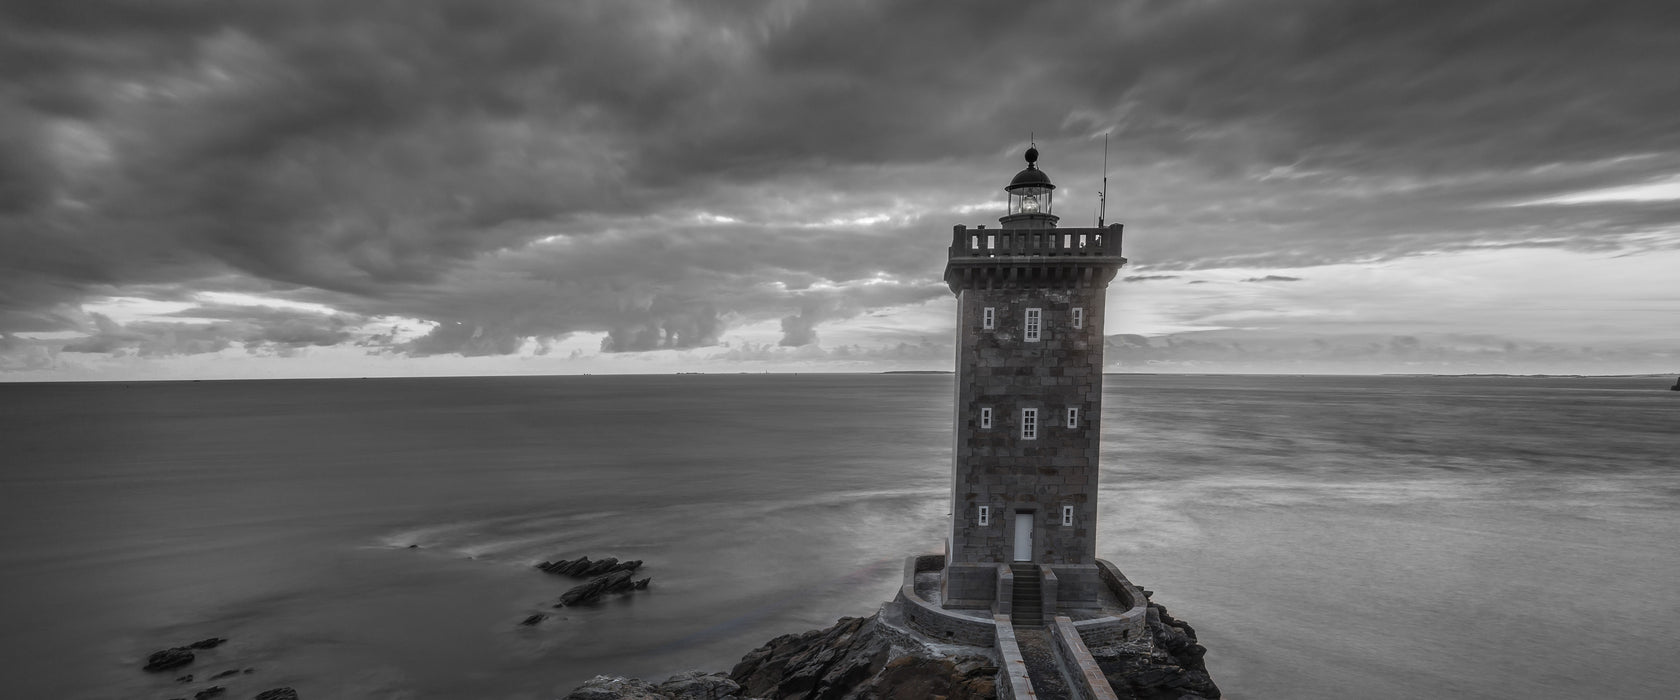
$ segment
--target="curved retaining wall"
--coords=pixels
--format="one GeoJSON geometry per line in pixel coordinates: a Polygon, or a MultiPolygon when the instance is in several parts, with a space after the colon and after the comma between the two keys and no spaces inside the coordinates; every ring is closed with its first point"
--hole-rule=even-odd
{"type": "Polygon", "coordinates": [[[908,623],[917,630],[933,638],[980,647],[992,647],[997,637],[997,628],[993,621],[947,612],[918,595],[915,591],[915,577],[917,573],[942,570],[944,566],[944,555],[907,556],[905,563],[903,583],[896,599],[903,604],[903,612],[908,623]]]}
{"type": "Polygon", "coordinates": [[[1138,639],[1147,638],[1147,600],[1135,586],[1108,560],[1097,559],[1099,579],[1129,608],[1119,616],[1077,621],[1072,624],[1087,647],[1111,646],[1138,639]]]}
{"type": "MultiPolygon", "coordinates": [[[[949,612],[919,596],[915,591],[916,574],[944,569],[945,555],[933,554],[906,557],[904,568],[903,581],[896,599],[903,604],[905,618],[912,627],[931,638],[982,647],[993,647],[997,634],[995,623],[989,620],[949,612]]],[[[1071,622],[1086,647],[1112,646],[1138,639],[1147,639],[1147,601],[1138,589],[1108,560],[1097,559],[1099,578],[1128,609],[1122,615],[1071,622]]]]}

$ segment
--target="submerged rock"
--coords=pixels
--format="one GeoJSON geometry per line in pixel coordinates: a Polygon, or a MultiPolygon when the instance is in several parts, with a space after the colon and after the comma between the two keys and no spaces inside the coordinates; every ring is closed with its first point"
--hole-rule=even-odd
{"type": "Polygon", "coordinates": [[[616,572],[595,578],[587,583],[575,587],[563,593],[555,607],[573,606],[594,602],[604,595],[646,589],[651,579],[633,580],[630,570],[621,570],[616,572]]]}
{"type": "Polygon", "coordinates": [[[220,696],[226,693],[226,688],[219,686],[214,686],[200,691],[194,694],[194,700],[209,700],[220,696]]]}
{"type": "Polygon", "coordinates": [[[299,700],[299,695],[295,690],[289,687],[281,687],[261,692],[255,696],[253,700],[299,700]]]}
{"type": "Polygon", "coordinates": [[[174,647],[155,652],[148,656],[147,663],[142,669],[149,672],[159,672],[176,668],[192,663],[196,657],[192,650],[187,647],[174,647]]]}
{"type": "Polygon", "coordinates": [[[192,649],[206,650],[215,648],[228,641],[227,638],[213,637],[194,642],[186,646],[192,649]]]}
{"type": "Polygon", "coordinates": [[[547,618],[547,615],[539,614],[532,614],[519,623],[522,626],[534,626],[540,623],[547,618]]]}
{"type": "Polygon", "coordinates": [[[560,560],[552,562],[545,561],[534,567],[547,573],[582,578],[589,578],[624,571],[634,571],[642,565],[642,560],[621,561],[611,557],[593,562],[586,556],[575,560],[560,560]]]}

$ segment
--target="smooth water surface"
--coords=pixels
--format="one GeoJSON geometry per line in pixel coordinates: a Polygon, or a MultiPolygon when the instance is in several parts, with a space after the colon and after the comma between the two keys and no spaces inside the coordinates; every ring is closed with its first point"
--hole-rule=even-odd
{"type": "MultiPolygon", "coordinates": [[[[223,681],[234,698],[289,684],[308,698],[552,698],[598,672],[659,678],[689,668],[723,670],[766,639],[869,613],[895,592],[903,555],[939,549],[948,509],[951,377],[914,375],[647,376],[0,385],[0,638],[5,696],[52,698],[171,698],[202,688],[138,670],[147,652],[213,635],[232,640],[181,672],[257,669],[223,681]],[[575,582],[531,570],[540,560],[581,555],[644,559],[653,588],[590,608],[551,610],[553,598],[575,582]],[[535,629],[516,625],[535,611],[554,615],[535,629]]],[[[1680,535],[1680,461],[1675,456],[1680,397],[1652,378],[1108,376],[1100,551],[1200,631],[1215,679],[1235,698],[1481,698],[1664,697],[1680,680],[1669,658],[1680,641],[1674,542],[1680,535]]]]}

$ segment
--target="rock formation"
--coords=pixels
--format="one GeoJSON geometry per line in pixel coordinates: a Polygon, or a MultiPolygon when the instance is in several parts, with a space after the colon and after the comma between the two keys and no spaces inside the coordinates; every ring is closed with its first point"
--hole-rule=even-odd
{"type": "Polygon", "coordinates": [[[585,556],[575,560],[560,560],[552,562],[545,561],[534,567],[547,573],[582,578],[589,578],[622,571],[634,571],[642,565],[641,559],[621,562],[611,557],[596,561],[592,561],[585,556]]]}
{"type": "Polygon", "coordinates": [[[1221,697],[1221,691],[1214,683],[1206,670],[1203,658],[1208,649],[1198,643],[1194,629],[1187,623],[1173,618],[1163,606],[1149,602],[1147,622],[1154,644],[1134,644],[1092,648],[1090,652],[1108,679],[1111,686],[1121,700],[1213,700],[1221,697]]]}
{"type": "MultiPolygon", "coordinates": [[[[879,615],[866,618],[844,617],[831,628],[781,636],[748,653],[728,674],[691,671],[658,684],[630,678],[597,676],[565,696],[565,700],[919,700],[941,697],[950,700],[990,700],[997,697],[995,679],[998,669],[993,657],[974,647],[928,644],[907,639],[903,632],[880,622],[879,615]]],[[[1091,650],[1120,700],[1213,700],[1221,696],[1201,661],[1207,649],[1196,643],[1195,630],[1151,602],[1148,622],[1154,639],[1091,650]]]]}
{"type": "Polygon", "coordinates": [[[631,570],[619,570],[613,573],[597,577],[586,583],[575,587],[562,594],[559,601],[554,607],[562,607],[578,605],[592,602],[609,593],[620,593],[646,589],[652,578],[633,580],[631,570]]]}
{"type": "Polygon", "coordinates": [[[953,700],[976,700],[996,698],[993,677],[997,670],[994,660],[982,654],[941,656],[922,647],[905,645],[896,633],[884,630],[873,615],[868,618],[843,618],[830,628],[780,636],[747,654],[729,674],[688,672],[656,685],[641,680],[598,676],[573,691],[565,700],[740,700],[792,698],[807,700],[837,700],[843,698],[879,698],[887,700],[923,700],[940,696],[953,700]]]}
{"type": "Polygon", "coordinates": [[[148,656],[147,662],[143,668],[147,672],[157,672],[177,668],[192,663],[197,656],[187,647],[173,647],[155,652],[148,656]]]}

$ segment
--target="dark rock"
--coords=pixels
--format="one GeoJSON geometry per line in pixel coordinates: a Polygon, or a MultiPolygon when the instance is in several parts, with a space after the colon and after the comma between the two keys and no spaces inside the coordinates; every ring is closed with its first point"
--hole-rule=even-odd
{"type": "MultiPolygon", "coordinates": [[[[879,620],[872,618],[843,618],[830,628],[780,636],[747,653],[725,678],[722,674],[684,673],[657,686],[635,679],[600,676],[579,687],[564,700],[737,700],[751,698],[784,698],[804,700],[922,700],[941,697],[950,700],[995,700],[998,696],[996,660],[984,655],[946,657],[893,647],[896,636],[881,632],[879,620]]],[[[1216,700],[1222,696],[1201,662],[1207,650],[1196,642],[1194,629],[1151,603],[1148,619],[1152,637],[1091,650],[1118,697],[1124,700],[1216,700]]]]}
{"type": "Polygon", "coordinates": [[[609,556],[608,558],[597,561],[585,569],[578,575],[583,576],[596,576],[603,575],[614,570],[618,563],[617,559],[609,556]]]}
{"type": "Polygon", "coordinates": [[[573,606],[592,602],[607,594],[625,592],[635,589],[638,585],[632,580],[630,571],[619,571],[598,577],[586,583],[573,588],[562,594],[556,607],[573,606]]]}
{"type": "Polygon", "coordinates": [[[281,687],[264,691],[255,696],[253,700],[299,700],[299,695],[295,690],[289,687],[281,687]]]}
{"type": "Polygon", "coordinates": [[[411,544],[406,547],[406,549],[411,549],[409,550],[418,549],[419,545],[415,544],[411,544]]]}
{"type": "Polygon", "coordinates": [[[719,673],[706,673],[699,671],[689,671],[670,678],[653,689],[660,697],[672,700],[720,700],[739,698],[740,686],[725,674],[719,673]]]}
{"type": "Polygon", "coordinates": [[[520,624],[522,626],[534,626],[547,619],[548,615],[538,614],[533,614],[524,619],[520,624]]]}
{"type": "Polygon", "coordinates": [[[238,675],[241,673],[241,669],[230,669],[218,673],[212,676],[210,676],[208,680],[215,680],[231,676],[238,675]]]}
{"type": "Polygon", "coordinates": [[[218,697],[226,693],[226,688],[219,686],[212,686],[194,694],[194,700],[208,700],[212,698],[218,697]]]}
{"type": "Polygon", "coordinates": [[[1206,671],[1203,658],[1208,650],[1196,641],[1195,631],[1189,624],[1175,618],[1165,607],[1150,602],[1146,623],[1151,633],[1152,653],[1145,647],[1104,647],[1092,653],[1118,695],[1143,700],[1180,700],[1185,698],[1213,700],[1221,697],[1221,692],[1206,671]]]}
{"type": "Polygon", "coordinates": [[[586,556],[575,560],[544,561],[534,567],[547,573],[582,578],[587,578],[625,571],[634,571],[642,565],[641,559],[621,562],[611,557],[593,562],[586,556]]]}
{"type": "Polygon", "coordinates": [[[192,649],[206,650],[215,648],[228,641],[226,638],[213,637],[194,642],[186,646],[192,649]]]}
{"type": "Polygon", "coordinates": [[[189,683],[193,682],[194,678],[194,674],[187,674],[174,679],[179,683],[189,683]]]}
{"type": "Polygon", "coordinates": [[[596,676],[566,695],[563,700],[668,700],[656,692],[654,686],[638,679],[604,676],[596,676]]]}
{"type": "Polygon", "coordinates": [[[151,653],[143,670],[150,672],[157,672],[177,668],[189,664],[196,658],[194,653],[187,647],[175,647],[151,653]]]}

